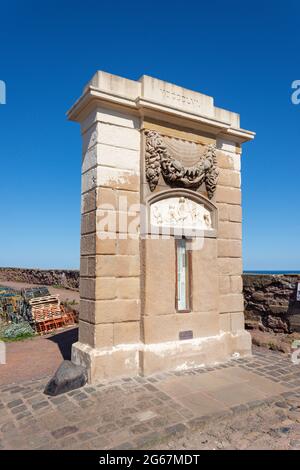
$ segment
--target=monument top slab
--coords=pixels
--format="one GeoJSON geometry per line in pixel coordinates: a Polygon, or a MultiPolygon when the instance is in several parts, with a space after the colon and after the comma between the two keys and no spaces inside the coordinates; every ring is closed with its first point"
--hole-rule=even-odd
{"type": "Polygon", "coordinates": [[[215,106],[213,97],[146,75],[142,76],[138,81],[132,80],[102,71],[97,71],[85,87],[82,95],[68,112],[68,117],[73,120],[80,121],[80,116],[92,99],[96,99],[98,103],[104,105],[109,102],[114,106],[119,106],[134,109],[143,116],[159,113],[174,118],[186,119],[215,129],[218,133],[224,132],[243,141],[254,139],[254,133],[240,129],[240,119],[238,114],[215,106]]]}

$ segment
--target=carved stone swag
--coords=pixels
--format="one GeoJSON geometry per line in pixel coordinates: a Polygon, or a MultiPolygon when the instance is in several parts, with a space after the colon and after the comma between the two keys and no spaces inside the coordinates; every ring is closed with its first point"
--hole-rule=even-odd
{"type": "Polygon", "coordinates": [[[186,167],[178,160],[171,156],[162,136],[155,131],[149,130],[145,131],[146,141],[146,150],[145,154],[146,168],[146,178],[151,191],[154,191],[158,183],[160,175],[162,175],[166,184],[172,187],[181,187],[196,190],[204,183],[206,188],[209,199],[211,199],[215,193],[219,172],[217,165],[215,150],[215,145],[209,145],[207,146],[203,155],[195,165],[186,167]]]}

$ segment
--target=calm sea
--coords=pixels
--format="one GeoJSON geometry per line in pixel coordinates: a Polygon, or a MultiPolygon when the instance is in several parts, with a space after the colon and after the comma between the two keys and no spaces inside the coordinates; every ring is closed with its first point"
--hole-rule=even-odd
{"type": "Polygon", "coordinates": [[[290,271],[285,270],[281,270],[277,271],[273,270],[264,270],[266,271],[260,270],[247,270],[243,272],[245,273],[243,274],[300,274],[300,271],[294,270],[288,270],[290,271]]]}

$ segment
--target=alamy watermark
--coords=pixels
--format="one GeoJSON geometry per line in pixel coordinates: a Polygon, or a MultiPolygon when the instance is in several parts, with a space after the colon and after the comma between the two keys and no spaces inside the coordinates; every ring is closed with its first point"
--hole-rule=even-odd
{"type": "Polygon", "coordinates": [[[291,88],[295,91],[293,91],[291,96],[291,100],[294,105],[299,105],[300,103],[300,80],[294,80],[292,83],[291,88]]]}
{"type": "Polygon", "coordinates": [[[6,83],[2,80],[0,80],[0,106],[2,103],[2,105],[6,104],[6,83]]]}
{"type": "MultiPolygon", "coordinates": [[[[154,204],[149,206],[141,203],[129,204],[126,196],[118,196],[116,205],[105,203],[101,204],[97,209],[96,214],[96,232],[98,240],[109,239],[155,239],[186,238],[191,242],[187,245],[189,250],[198,250],[203,248],[205,236],[209,236],[213,234],[214,230],[214,224],[209,212],[203,205],[199,204],[193,206],[184,198],[178,198],[178,200],[160,201],[164,204],[162,206],[154,204]]],[[[82,226],[82,233],[87,234],[93,230],[94,226],[90,218],[90,212],[83,213],[82,226]]]]}

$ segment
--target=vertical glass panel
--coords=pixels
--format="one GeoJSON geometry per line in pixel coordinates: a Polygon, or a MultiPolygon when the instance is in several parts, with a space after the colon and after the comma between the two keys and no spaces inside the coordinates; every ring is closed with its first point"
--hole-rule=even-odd
{"type": "Polygon", "coordinates": [[[176,306],[178,311],[185,311],[189,309],[189,274],[188,255],[186,247],[186,239],[180,239],[176,241],[176,258],[177,282],[177,290],[176,288],[177,296],[177,304],[176,306]]]}

